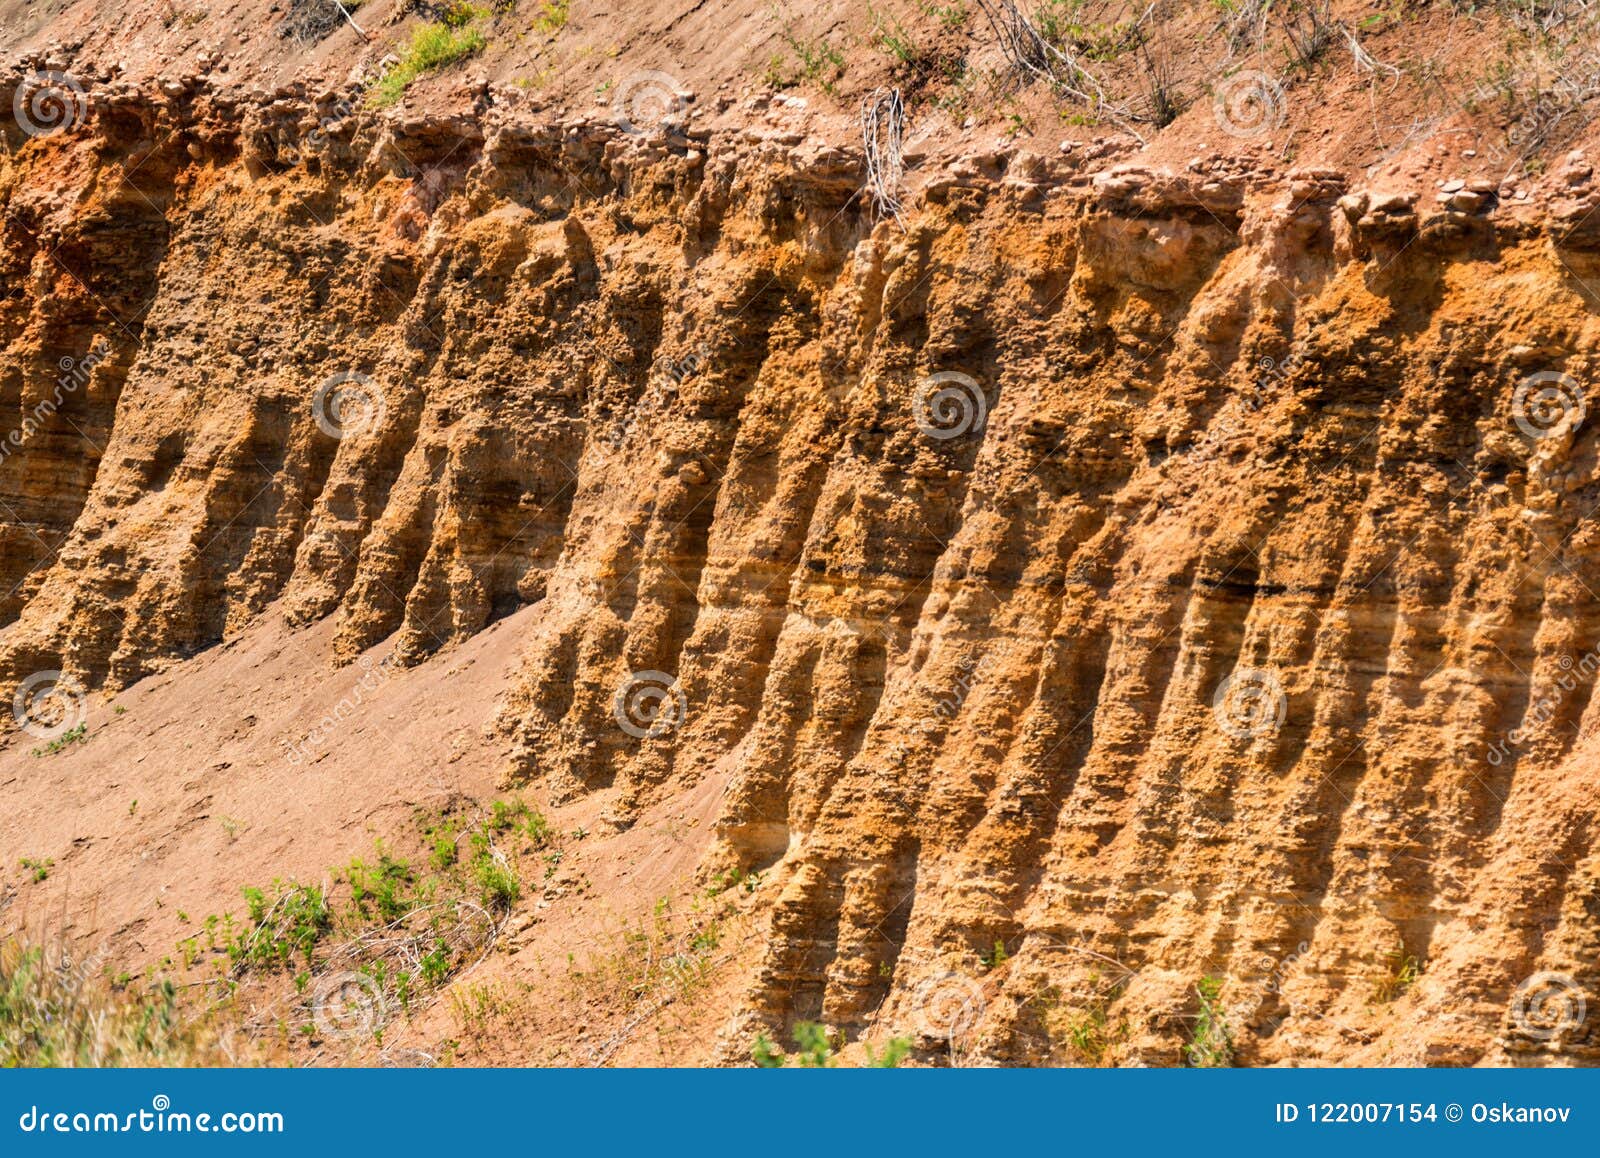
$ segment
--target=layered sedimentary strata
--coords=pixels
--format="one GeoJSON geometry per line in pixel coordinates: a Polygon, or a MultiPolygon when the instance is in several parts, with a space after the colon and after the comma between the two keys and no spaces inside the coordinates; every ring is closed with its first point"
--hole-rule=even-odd
{"type": "Polygon", "coordinates": [[[1600,863],[1595,822],[1597,425],[1582,410],[1600,358],[1600,195],[1578,159],[1514,214],[1486,190],[1434,206],[1318,171],[1085,172],[1018,151],[926,176],[902,226],[870,217],[855,157],[757,132],[728,136],[525,121],[483,100],[471,116],[378,120],[334,94],[261,97],[180,85],[96,90],[84,125],[42,138],[10,130],[1,171],[0,421],[22,433],[0,465],[0,668],[7,684],[56,668],[97,689],[126,685],[274,613],[297,625],[334,615],[345,658],[388,637],[415,664],[532,603],[522,668],[500,707],[508,779],[560,800],[603,793],[615,824],[713,774],[729,781],[705,871],[760,871],[779,897],[742,1010],[747,1029],[820,1019],[850,1034],[913,1031],[924,1058],[1181,1063],[1204,978],[1217,978],[1241,1062],[1599,1059],[1600,863]],[[630,716],[629,690],[655,680],[664,714],[630,716]]]}

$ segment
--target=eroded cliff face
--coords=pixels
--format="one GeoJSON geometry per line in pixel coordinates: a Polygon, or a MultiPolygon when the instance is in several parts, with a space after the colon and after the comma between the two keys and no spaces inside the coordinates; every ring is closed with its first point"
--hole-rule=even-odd
{"type": "Polygon", "coordinates": [[[387,122],[315,101],[124,89],[97,96],[87,127],[10,145],[2,165],[0,416],[12,438],[0,466],[0,663],[6,686],[60,668],[93,689],[122,687],[274,614],[300,626],[332,615],[346,659],[387,638],[414,664],[533,604],[520,670],[498,709],[507,780],[559,801],[598,796],[621,827],[647,803],[721,775],[729,782],[702,872],[761,871],[776,897],[724,1054],[742,1060],[755,1031],[809,1018],[855,1033],[910,1032],[930,1060],[1181,1064],[1202,978],[1219,978],[1241,1063],[1598,1060],[1600,868],[1595,819],[1597,427],[1579,412],[1599,359],[1600,220],[1587,168],[1575,160],[1515,215],[1486,190],[1439,206],[1354,190],[1335,172],[1084,172],[1019,151],[931,176],[900,227],[865,213],[856,158],[770,135],[699,137],[477,115],[387,122]]]}

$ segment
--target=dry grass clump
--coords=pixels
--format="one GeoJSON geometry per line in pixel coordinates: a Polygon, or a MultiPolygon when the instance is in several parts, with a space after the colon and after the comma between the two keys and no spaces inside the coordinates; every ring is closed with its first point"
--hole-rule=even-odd
{"type": "Polygon", "coordinates": [[[0,941],[0,1067],[169,1067],[241,1065],[229,1034],[219,1031],[204,1017],[187,1017],[181,1007],[179,990],[169,981],[112,983],[104,974],[96,957],[79,958],[65,942],[33,944],[13,934],[0,941]]]}

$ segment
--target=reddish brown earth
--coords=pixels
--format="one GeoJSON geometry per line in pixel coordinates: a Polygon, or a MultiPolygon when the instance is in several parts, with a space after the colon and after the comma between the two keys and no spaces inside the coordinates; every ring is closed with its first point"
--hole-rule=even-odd
{"type": "MultiPolygon", "coordinates": [[[[1587,92],[1552,84],[1582,53],[1497,15],[1421,5],[1361,30],[1365,68],[1341,38],[1312,68],[1284,69],[1284,31],[1229,51],[1209,4],[1161,12],[1147,49],[1098,53],[1115,108],[1087,109],[1038,84],[951,97],[949,69],[906,73],[850,5],[808,8],[802,36],[756,4],[584,7],[536,37],[537,4],[482,18],[489,47],[380,111],[344,80],[401,46],[421,19],[375,0],[307,51],[277,34],[287,7],[131,5],[115,29],[91,4],[0,5],[4,104],[39,71],[71,74],[85,98],[61,133],[14,121],[0,163],[0,440],[20,432],[0,462],[0,683],[56,672],[81,734],[11,732],[0,756],[0,907],[9,930],[75,939],[128,973],[162,965],[206,913],[242,913],[241,887],[318,879],[375,847],[426,860],[418,818],[520,795],[552,820],[554,843],[508,851],[523,889],[486,942],[374,1037],[310,1034],[297,1058],[481,1063],[739,1064],[804,1020],[834,1029],[851,1061],[902,1036],[919,1064],[1183,1064],[1213,983],[1241,1064],[1588,1064],[1600,1057],[1600,838],[1594,805],[1600,477],[1589,389],[1600,363],[1600,217],[1587,92]],[[902,220],[880,219],[864,196],[858,100],[893,83],[910,95],[902,220]],[[672,74],[673,116],[623,127],[613,98],[643,69],[672,74]],[[841,48],[842,77],[768,76],[770,56],[819,35],[841,48]],[[1251,136],[1215,98],[1249,64],[1278,108],[1251,136]],[[1141,118],[1152,51],[1187,107],[1166,127],[1141,118]],[[652,672],[672,687],[661,727],[627,708],[652,672]],[[1515,67],[1468,101],[1502,50],[1515,67]]],[[[901,13],[911,31],[986,70],[1003,60],[976,9],[957,29],[930,11],[901,13]]],[[[240,1003],[287,1002],[285,977],[248,976],[240,1003]]]]}

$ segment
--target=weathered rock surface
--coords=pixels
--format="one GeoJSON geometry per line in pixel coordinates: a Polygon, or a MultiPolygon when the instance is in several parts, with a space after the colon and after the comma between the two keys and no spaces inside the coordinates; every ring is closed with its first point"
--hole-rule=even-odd
{"type": "Polygon", "coordinates": [[[1600,1017],[1545,1032],[1520,1011],[1543,972],[1600,1008],[1600,848],[1596,826],[1597,426],[1571,410],[1597,372],[1600,238],[1581,227],[1582,182],[1506,214],[1480,193],[1442,213],[1407,190],[1350,191],[1336,173],[1231,176],[1118,169],[1091,183],[1045,157],[929,177],[902,230],[866,217],[852,160],[768,141],[479,115],[380,121],[327,97],[214,94],[203,81],[174,94],[96,88],[87,127],[11,146],[0,167],[0,422],[23,433],[0,463],[0,671],[7,684],[59,667],[94,688],[122,686],[229,636],[271,607],[297,625],[333,615],[346,658],[393,634],[414,663],[530,603],[537,606],[502,714],[507,777],[560,799],[604,793],[616,824],[719,767],[734,769],[705,870],[766,870],[783,890],[746,1007],[755,1021],[916,1027],[923,1049],[1018,1063],[1073,1059],[1062,1019],[1098,1017],[1113,1061],[1179,1064],[1203,976],[1220,977],[1243,1063],[1600,1059],[1600,1017]],[[616,696],[634,673],[664,673],[682,716],[619,727],[616,696]],[[1406,956],[1422,977],[1392,1000],[1373,996],[1406,956]]]}

